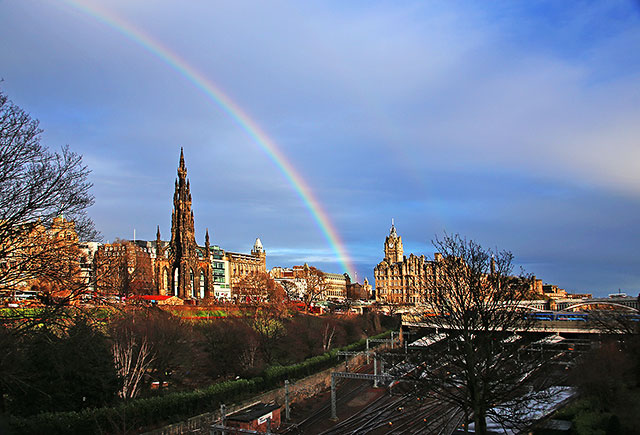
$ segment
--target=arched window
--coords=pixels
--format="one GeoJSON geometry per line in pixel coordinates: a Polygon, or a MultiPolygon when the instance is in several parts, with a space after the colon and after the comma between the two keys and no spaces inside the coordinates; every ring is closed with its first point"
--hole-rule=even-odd
{"type": "Polygon", "coordinates": [[[169,273],[167,269],[168,268],[164,268],[163,273],[163,284],[162,289],[165,293],[166,292],[169,290],[169,273]]]}
{"type": "Polygon", "coordinates": [[[179,272],[177,267],[174,271],[174,282],[173,286],[174,290],[174,296],[178,297],[178,290],[179,276],[179,272]]]}
{"type": "Polygon", "coordinates": [[[200,294],[200,298],[204,298],[205,296],[205,276],[204,271],[201,271],[200,274],[199,288],[200,294]]]}
{"type": "Polygon", "coordinates": [[[193,269],[190,269],[189,295],[188,296],[196,297],[196,295],[194,291],[194,274],[193,269]]]}

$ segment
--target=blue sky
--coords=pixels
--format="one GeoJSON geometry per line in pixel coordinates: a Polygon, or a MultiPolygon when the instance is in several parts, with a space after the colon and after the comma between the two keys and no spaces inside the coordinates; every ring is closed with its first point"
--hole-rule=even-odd
{"type": "MultiPolygon", "coordinates": [[[[175,52],[222,89],[270,136],[308,183],[342,237],[362,280],[380,259],[392,216],[408,252],[432,256],[431,240],[444,231],[461,234],[484,245],[511,250],[527,272],[572,291],[605,294],[621,289],[636,296],[640,285],[640,4],[628,1],[581,1],[311,2],[117,0],[96,2],[175,52]]],[[[268,266],[311,263],[333,273],[343,270],[305,205],[275,166],[238,125],[187,80],[149,52],[113,29],[59,0],[0,0],[0,72],[2,92],[41,121],[44,142],[54,149],[68,143],[91,167],[96,201],[90,213],[106,240],[133,237],[152,239],[159,224],[164,238],[169,237],[172,192],[180,146],[184,147],[192,189],[197,237],[202,244],[207,227],[214,243],[233,251],[248,252],[258,235],[266,248],[268,266]]]]}

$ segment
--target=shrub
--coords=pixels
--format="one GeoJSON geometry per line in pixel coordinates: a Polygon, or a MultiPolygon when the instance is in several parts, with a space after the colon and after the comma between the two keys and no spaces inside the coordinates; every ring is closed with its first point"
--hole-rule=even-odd
{"type": "MultiPolygon", "coordinates": [[[[123,432],[156,426],[161,423],[171,423],[217,409],[221,403],[237,402],[248,398],[257,393],[281,384],[286,379],[293,380],[301,378],[335,365],[338,361],[338,348],[321,355],[310,358],[300,363],[288,366],[272,366],[263,371],[263,377],[258,377],[221,382],[195,391],[174,393],[153,397],[128,401],[117,406],[88,409],[76,412],[42,413],[28,418],[15,416],[10,416],[10,424],[16,434],[74,434],[116,432],[123,432]]],[[[339,350],[364,350],[366,340],[358,341],[339,350]]],[[[381,338],[389,333],[383,333],[371,338],[381,338]]]]}

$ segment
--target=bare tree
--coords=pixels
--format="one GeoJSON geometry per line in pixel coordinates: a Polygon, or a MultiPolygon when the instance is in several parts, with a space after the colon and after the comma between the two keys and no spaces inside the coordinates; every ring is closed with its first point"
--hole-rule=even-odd
{"type": "Polygon", "coordinates": [[[150,293],[154,287],[153,272],[150,255],[130,241],[116,240],[113,244],[100,246],[94,257],[94,270],[96,270],[96,290],[105,295],[117,295],[123,297],[127,297],[131,295],[150,293]]]}
{"type": "Polygon", "coordinates": [[[93,204],[93,197],[89,192],[91,184],[88,180],[89,169],[83,164],[81,156],[64,147],[58,152],[50,152],[40,141],[42,131],[37,120],[32,119],[24,110],[10,102],[4,94],[0,93],[0,293],[6,293],[29,285],[38,280],[38,285],[52,286],[60,290],[64,300],[68,300],[84,289],[76,271],[71,270],[78,261],[79,253],[78,241],[98,237],[93,225],[86,213],[87,208],[93,204]]]}
{"type": "Polygon", "coordinates": [[[134,335],[130,333],[113,341],[112,350],[115,364],[122,382],[122,386],[119,395],[124,399],[128,399],[136,397],[139,392],[139,388],[142,384],[141,381],[155,358],[151,351],[147,338],[143,337],[138,340],[134,335]]]}
{"type": "Polygon", "coordinates": [[[320,270],[312,266],[306,268],[302,277],[305,287],[302,300],[305,305],[307,311],[309,310],[312,304],[320,300],[325,294],[328,288],[328,284],[324,273],[320,270]]]}
{"type": "Polygon", "coordinates": [[[436,239],[433,246],[443,255],[431,264],[431,269],[422,281],[416,284],[422,294],[428,315],[425,320],[437,334],[438,342],[415,356],[419,368],[414,379],[418,394],[436,399],[473,418],[476,433],[487,434],[487,416],[498,422],[504,420],[505,414],[496,411],[495,405],[507,403],[519,413],[508,417],[513,425],[525,422],[527,404],[533,399],[541,399],[547,377],[542,375],[542,358],[524,352],[525,340],[517,333],[530,329],[531,321],[518,307],[530,290],[530,279],[525,276],[513,277],[513,256],[509,251],[486,250],[473,241],[454,236],[445,235],[442,239],[436,239]],[[534,387],[534,391],[523,388],[524,383],[534,387]]]}
{"type": "Polygon", "coordinates": [[[286,294],[282,286],[273,279],[268,273],[258,271],[247,275],[236,285],[236,294],[246,301],[257,303],[265,301],[274,302],[281,302],[285,299],[286,294]]]}
{"type": "Polygon", "coordinates": [[[327,352],[327,351],[331,350],[332,342],[336,331],[336,327],[335,322],[328,322],[327,320],[322,338],[322,348],[323,352],[327,352]]]}
{"type": "Polygon", "coordinates": [[[291,301],[300,299],[301,291],[301,285],[302,281],[297,279],[293,280],[285,279],[287,280],[281,280],[279,283],[282,287],[285,292],[287,299],[291,301]]]}

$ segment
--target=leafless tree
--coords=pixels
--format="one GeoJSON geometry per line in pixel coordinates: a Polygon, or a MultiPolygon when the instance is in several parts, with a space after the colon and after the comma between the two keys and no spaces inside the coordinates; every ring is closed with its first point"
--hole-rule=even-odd
{"type": "Polygon", "coordinates": [[[427,313],[425,320],[442,340],[415,356],[418,369],[414,380],[418,394],[446,403],[473,418],[476,433],[487,434],[486,418],[490,417],[498,422],[506,416],[495,411],[496,404],[509,403],[520,415],[509,415],[512,424],[527,424],[520,419],[527,415],[524,409],[532,399],[541,399],[547,377],[543,375],[541,358],[524,352],[524,341],[517,333],[530,329],[532,321],[520,311],[519,306],[530,290],[530,279],[526,276],[513,277],[513,256],[510,252],[484,249],[479,244],[456,235],[446,235],[441,239],[435,239],[434,246],[443,256],[432,264],[430,273],[416,285],[422,293],[427,313]],[[534,391],[522,388],[525,383],[534,387],[534,391]]]}
{"type": "Polygon", "coordinates": [[[122,365],[127,373],[131,371],[132,380],[139,367],[152,380],[159,381],[161,386],[170,378],[171,374],[187,364],[191,358],[188,343],[190,332],[190,326],[174,316],[156,307],[134,306],[129,306],[124,310],[112,315],[107,326],[110,337],[114,344],[114,358],[123,362],[132,361],[132,365],[122,365]]]}
{"type": "Polygon", "coordinates": [[[243,277],[236,287],[236,294],[241,297],[241,300],[257,303],[267,301],[272,302],[281,302],[285,299],[286,294],[282,286],[278,283],[265,272],[254,272],[243,277]]]}
{"type": "Polygon", "coordinates": [[[73,231],[78,234],[81,240],[97,236],[92,223],[85,212],[94,200],[90,192],[91,184],[88,180],[89,169],[82,163],[82,157],[63,146],[60,152],[50,152],[40,141],[42,131],[37,120],[32,119],[24,110],[10,102],[4,94],[0,93],[0,291],[5,291],[26,280],[51,276],[57,279],[57,264],[43,261],[58,251],[64,240],[65,246],[77,245],[78,238],[59,240],[53,236],[53,241],[43,240],[39,233],[44,229],[55,229],[54,220],[62,215],[67,222],[73,222],[73,231]]]}
{"type": "Polygon", "coordinates": [[[302,300],[307,310],[309,310],[312,304],[320,300],[325,294],[328,288],[328,284],[324,273],[320,270],[312,266],[306,268],[302,277],[305,287],[302,300]]]}
{"type": "Polygon", "coordinates": [[[152,353],[146,337],[142,337],[139,341],[133,334],[127,334],[123,337],[119,337],[113,342],[112,349],[117,370],[122,382],[122,387],[119,393],[120,397],[127,399],[133,398],[137,396],[142,379],[147,372],[155,357],[152,353]]]}
{"type": "Polygon", "coordinates": [[[334,322],[326,322],[325,327],[322,339],[322,348],[323,352],[327,352],[327,351],[331,350],[332,343],[336,330],[336,326],[334,322]]]}
{"type": "Polygon", "coordinates": [[[88,180],[89,170],[83,163],[81,156],[64,147],[58,152],[53,152],[41,143],[41,130],[38,122],[0,92],[0,295],[14,296],[17,289],[40,290],[47,305],[37,311],[17,309],[5,310],[0,313],[0,321],[10,330],[8,336],[27,332],[42,322],[55,322],[65,311],[63,307],[87,290],[87,280],[80,272],[81,240],[98,240],[98,235],[86,212],[95,200],[90,193],[91,184],[88,180]]]}
{"type": "Polygon", "coordinates": [[[288,280],[281,280],[279,283],[282,287],[286,294],[287,299],[291,301],[298,300],[300,299],[301,291],[300,280],[292,280],[286,279],[288,280]]]}
{"type": "MultiPolygon", "coordinates": [[[[625,357],[634,362],[633,367],[630,371],[634,373],[634,381],[637,386],[640,386],[640,315],[635,311],[631,309],[621,308],[607,309],[590,310],[588,320],[592,327],[600,330],[604,335],[609,337],[609,340],[615,339],[619,347],[618,351],[625,357]]],[[[574,381],[581,388],[590,382],[589,376],[582,376],[580,369],[588,368],[590,363],[587,358],[584,359],[588,361],[580,361],[578,365],[577,375],[574,375],[574,381]]],[[[605,352],[593,351],[586,355],[593,356],[595,360],[600,360],[607,357],[614,358],[612,355],[607,356],[605,352]]],[[[613,379],[621,374],[622,369],[610,377],[613,379]]],[[[598,400],[604,400],[604,395],[600,395],[596,394],[598,400]]],[[[605,341],[604,345],[612,346],[605,341]]]]}
{"type": "Polygon", "coordinates": [[[150,293],[154,287],[153,276],[153,270],[150,256],[132,242],[124,240],[116,240],[113,244],[100,246],[94,257],[94,270],[96,270],[96,278],[95,282],[96,290],[103,295],[117,295],[123,297],[127,297],[131,295],[150,293]]]}
{"type": "Polygon", "coordinates": [[[589,310],[588,320],[591,324],[603,332],[603,333],[621,336],[626,339],[640,335],[640,326],[639,322],[640,316],[637,312],[631,309],[621,309],[609,309],[605,310],[601,309],[593,310],[589,310]]]}

